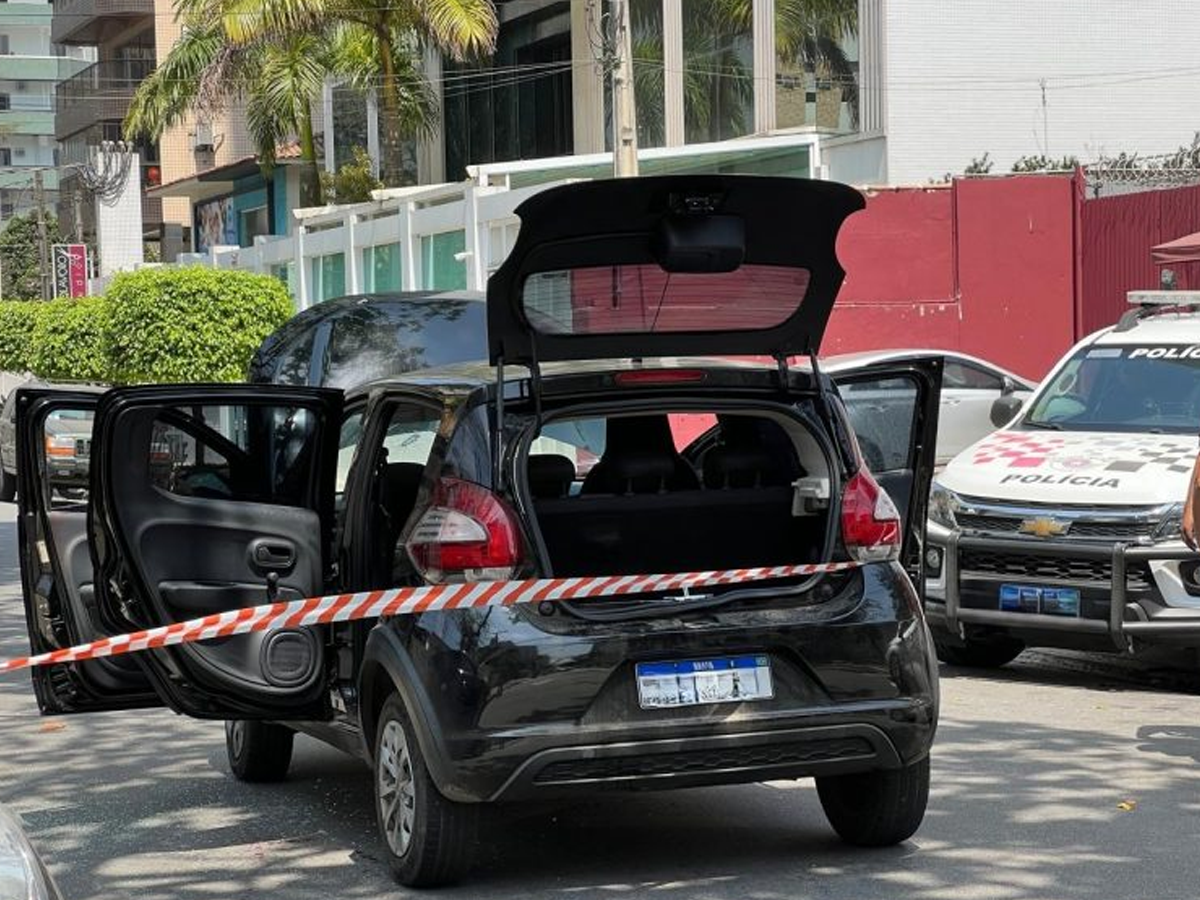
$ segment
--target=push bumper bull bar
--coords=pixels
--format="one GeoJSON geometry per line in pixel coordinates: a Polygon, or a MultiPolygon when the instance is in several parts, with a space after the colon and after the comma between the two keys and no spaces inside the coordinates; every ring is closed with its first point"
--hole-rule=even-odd
{"type": "Polygon", "coordinates": [[[1115,545],[1082,545],[1070,547],[1072,555],[1092,559],[1111,559],[1112,573],[1109,620],[965,608],[961,606],[959,559],[959,549],[975,549],[1004,552],[1026,553],[1033,549],[1029,541],[1019,539],[973,538],[954,532],[947,537],[944,556],[946,621],[950,631],[957,633],[962,623],[1029,629],[1054,630],[1101,635],[1107,634],[1119,650],[1128,651],[1133,638],[1195,638],[1200,642],[1200,609],[1165,607],[1150,612],[1138,602],[1129,602],[1127,575],[1130,563],[1198,559],[1198,553],[1186,548],[1167,548],[1119,543],[1115,545]]]}

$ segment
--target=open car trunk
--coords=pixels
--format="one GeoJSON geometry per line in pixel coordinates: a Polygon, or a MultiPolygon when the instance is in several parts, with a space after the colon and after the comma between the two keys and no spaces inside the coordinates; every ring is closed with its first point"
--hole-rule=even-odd
{"type": "Polygon", "coordinates": [[[665,410],[603,416],[578,415],[549,420],[531,446],[526,465],[529,495],[549,570],[557,577],[666,573],[818,562],[828,558],[833,532],[830,526],[831,451],[798,417],[779,410],[739,409],[682,415],[665,410]]]}

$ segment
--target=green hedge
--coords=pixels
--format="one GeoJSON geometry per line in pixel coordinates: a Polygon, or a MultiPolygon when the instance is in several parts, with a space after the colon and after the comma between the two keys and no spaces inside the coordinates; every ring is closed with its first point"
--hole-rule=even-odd
{"type": "Polygon", "coordinates": [[[265,337],[293,315],[293,304],[284,286],[272,277],[243,272],[197,267],[174,269],[145,269],[115,277],[103,297],[74,300],[0,302],[0,371],[31,371],[46,379],[104,381],[114,383],[205,381],[242,382],[251,356],[265,337]]]}
{"type": "Polygon", "coordinates": [[[172,269],[144,269],[115,277],[104,296],[108,306],[108,350],[114,382],[243,381],[250,357],[266,337],[293,314],[293,305],[285,287],[275,278],[251,273],[202,267],[172,269]]]}
{"type": "Polygon", "coordinates": [[[110,380],[109,363],[106,348],[107,304],[102,297],[75,300],[60,299],[45,303],[26,303],[38,309],[29,352],[29,369],[39,376],[49,380],[82,380],[106,382],[110,380]]]}
{"type": "Polygon", "coordinates": [[[39,304],[23,301],[0,301],[0,370],[18,372],[30,370],[30,352],[39,304]]]}

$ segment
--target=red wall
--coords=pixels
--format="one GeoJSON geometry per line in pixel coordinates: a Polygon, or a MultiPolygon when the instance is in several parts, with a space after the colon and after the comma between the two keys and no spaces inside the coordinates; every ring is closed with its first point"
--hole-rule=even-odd
{"type": "Polygon", "coordinates": [[[1064,176],[957,180],[952,187],[870,192],[866,209],[848,220],[839,239],[839,255],[848,275],[821,351],[826,355],[867,349],[904,348],[956,349],[986,358],[1021,374],[1039,378],[1074,341],[1074,225],[1073,180],[1064,176]]]}
{"type": "MultiPolygon", "coordinates": [[[[1116,321],[1127,308],[1126,293],[1131,290],[1158,288],[1161,269],[1152,262],[1150,247],[1200,230],[1200,185],[1168,190],[1153,190],[1083,201],[1080,215],[1082,252],[1081,258],[1080,329],[1085,334],[1116,321]]],[[[1191,289],[1200,288],[1200,263],[1169,266],[1177,275],[1177,287],[1191,289]]]]}

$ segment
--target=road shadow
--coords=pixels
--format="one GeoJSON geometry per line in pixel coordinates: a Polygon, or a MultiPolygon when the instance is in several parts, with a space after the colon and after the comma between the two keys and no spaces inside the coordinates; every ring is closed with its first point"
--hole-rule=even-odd
{"type": "Polygon", "coordinates": [[[1195,651],[1170,648],[1157,648],[1140,655],[1090,652],[1039,648],[1026,651],[1006,666],[992,669],[971,668],[941,664],[941,677],[945,680],[969,679],[994,683],[1024,683],[1075,688],[1092,691],[1170,692],[1200,696],[1200,665],[1195,651]]]}

